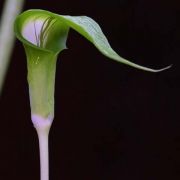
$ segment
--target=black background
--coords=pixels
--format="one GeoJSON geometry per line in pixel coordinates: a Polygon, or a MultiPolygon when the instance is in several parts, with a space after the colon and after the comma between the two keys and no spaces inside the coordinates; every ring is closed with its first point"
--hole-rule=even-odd
{"type": "MultiPolygon", "coordinates": [[[[24,9],[30,9],[35,8],[44,9],[61,14],[78,15],[86,15],[91,17],[99,23],[113,48],[122,56],[134,62],[154,68],[161,68],[173,63],[173,68],[160,73],[153,73],[145,72],[111,61],[99,53],[89,42],[71,29],[67,44],[69,49],[64,51],[60,54],[57,66],[55,101],[55,118],[50,134],[50,180],[126,180],[176,180],[180,179],[180,62],[180,3],[176,1],[152,0],[113,0],[109,1],[69,0],[54,0],[32,1],[28,0],[25,5],[24,9]]],[[[17,41],[12,57],[0,102],[0,179],[5,180],[15,179],[22,180],[39,180],[39,161],[37,136],[31,122],[28,92],[26,62],[24,51],[21,43],[17,41]]],[[[0,6],[2,9],[2,1],[0,6]]]]}

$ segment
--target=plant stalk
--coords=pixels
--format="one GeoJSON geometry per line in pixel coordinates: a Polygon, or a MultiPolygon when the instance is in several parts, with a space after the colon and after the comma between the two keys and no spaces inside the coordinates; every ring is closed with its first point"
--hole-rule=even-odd
{"type": "Polygon", "coordinates": [[[22,8],[23,8],[24,0],[5,0],[5,3],[3,9],[0,26],[0,95],[1,93],[3,84],[8,66],[9,62],[15,39],[13,28],[15,19],[17,15],[21,12],[22,8]]]}
{"type": "Polygon", "coordinates": [[[42,117],[38,115],[32,115],[32,121],[37,132],[39,141],[39,145],[40,161],[40,179],[43,180],[49,180],[49,154],[48,141],[49,131],[52,123],[52,119],[48,118],[47,119],[42,117]]]}

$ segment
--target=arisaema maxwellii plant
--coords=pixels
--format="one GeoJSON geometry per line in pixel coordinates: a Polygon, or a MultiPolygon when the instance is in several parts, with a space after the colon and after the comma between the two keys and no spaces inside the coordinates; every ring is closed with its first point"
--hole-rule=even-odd
{"type": "Polygon", "coordinates": [[[39,139],[40,150],[41,170],[41,180],[48,180],[48,135],[54,116],[54,90],[55,76],[57,56],[62,50],[66,48],[66,41],[68,36],[68,32],[70,28],[72,28],[83,36],[95,46],[102,54],[111,59],[124,64],[143,70],[152,72],[156,72],[161,71],[170,67],[168,67],[158,70],[151,69],[131,62],[119,56],[111,47],[101,29],[97,23],[92,19],[86,16],[67,16],[55,14],[44,10],[28,10],[18,16],[15,22],[15,32],[17,37],[23,44],[27,56],[28,76],[29,90],[31,109],[31,115],[32,121],[37,131],[39,139]]]}

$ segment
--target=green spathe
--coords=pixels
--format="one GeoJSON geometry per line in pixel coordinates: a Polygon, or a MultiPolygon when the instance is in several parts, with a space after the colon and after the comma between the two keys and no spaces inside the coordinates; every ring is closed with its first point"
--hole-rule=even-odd
{"type": "Polygon", "coordinates": [[[18,16],[15,22],[15,32],[17,37],[23,44],[25,48],[28,61],[28,77],[30,97],[31,107],[32,114],[37,114],[42,116],[46,118],[50,116],[53,117],[54,113],[54,89],[55,73],[57,56],[62,50],[66,48],[66,41],[68,34],[69,28],[73,29],[79,33],[92,43],[99,51],[107,57],[118,62],[123,63],[136,68],[147,71],[154,72],[159,72],[170,67],[163,68],[165,69],[156,70],[149,68],[147,68],[131,62],[121,57],[112,49],[98,24],[92,19],[86,16],[64,16],[56,14],[43,10],[28,10],[18,16]]]}
{"type": "Polygon", "coordinates": [[[53,119],[54,115],[54,99],[55,75],[56,67],[57,55],[51,52],[43,51],[39,49],[36,49],[32,47],[28,47],[27,45],[24,45],[27,57],[28,73],[29,94],[30,96],[31,110],[32,114],[36,114],[40,115],[45,118],[48,118],[53,119]]]}

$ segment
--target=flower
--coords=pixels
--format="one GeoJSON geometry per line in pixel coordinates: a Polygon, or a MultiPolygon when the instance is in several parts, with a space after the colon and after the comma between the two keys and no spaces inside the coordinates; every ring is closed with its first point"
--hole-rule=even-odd
{"type": "Polygon", "coordinates": [[[116,53],[111,47],[107,39],[103,33],[99,25],[92,19],[86,16],[65,16],[52,13],[48,11],[42,10],[28,10],[23,13],[16,18],[14,29],[17,37],[23,44],[26,52],[28,69],[28,79],[30,96],[31,108],[32,115],[39,115],[45,118],[54,116],[54,87],[56,64],[57,56],[62,50],[66,48],[66,42],[68,34],[69,28],[72,28],[83,36],[93,44],[102,54],[111,59],[121,63],[126,64],[135,68],[147,71],[156,72],[161,71],[170,67],[171,66],[158,70],[156,70],[139,65],[129,61],[123,58],[116,53]]]}

